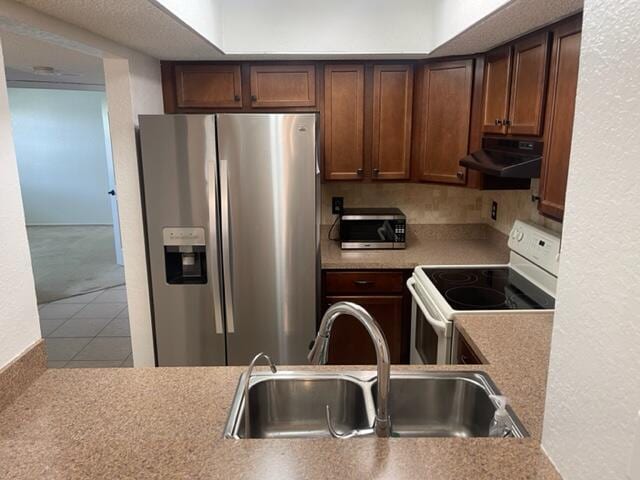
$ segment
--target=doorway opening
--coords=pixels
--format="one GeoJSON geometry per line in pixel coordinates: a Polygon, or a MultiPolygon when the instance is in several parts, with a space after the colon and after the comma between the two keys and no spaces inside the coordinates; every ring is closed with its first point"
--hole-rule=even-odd
{"type": "Polygon", "coordinates": [[[132,367],[130,333],[115,180],[109,131],[102,59],[28,37],[5,32],[2,36],[14,140],[40,317],[41,333],[46,342],[49,367],[132,367]]]}

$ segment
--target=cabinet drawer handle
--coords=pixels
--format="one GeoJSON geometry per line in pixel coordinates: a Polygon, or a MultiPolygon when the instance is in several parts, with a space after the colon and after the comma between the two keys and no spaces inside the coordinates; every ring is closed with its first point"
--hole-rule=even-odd
{"type": "Polygon", "coordinates": [[[361,286],[370,286],[375,284],[375,282],[374,281],[362,280],[355,280],[352,282],[356,285],[361,286]]]}

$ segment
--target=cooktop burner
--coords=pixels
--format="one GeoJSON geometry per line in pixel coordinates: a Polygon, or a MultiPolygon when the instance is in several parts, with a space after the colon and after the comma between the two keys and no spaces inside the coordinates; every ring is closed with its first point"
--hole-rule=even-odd
{"type": "Polygon", "coordinates": [[[555,299],[509,267],[489,268],[473,268],[422,268],[425,273],[454,310],[498,310],[521,309],[554,309],[555,299]]]}

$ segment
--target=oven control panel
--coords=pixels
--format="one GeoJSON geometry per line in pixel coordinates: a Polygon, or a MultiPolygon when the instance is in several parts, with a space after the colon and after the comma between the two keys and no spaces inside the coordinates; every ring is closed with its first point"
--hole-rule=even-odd
{"type": "Polygon", "coordinates": [[[516,220],[510,233],[508,244],[511,250],[533,263],[556,276],[558,275],[558,270],[561,242],[560,236],[556,233],[542,227],[518,220],[516,220]]]}

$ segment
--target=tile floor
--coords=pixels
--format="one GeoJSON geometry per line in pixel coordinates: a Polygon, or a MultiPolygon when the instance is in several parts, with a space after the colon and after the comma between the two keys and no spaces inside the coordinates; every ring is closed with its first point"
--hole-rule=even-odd
{"type": "Polygon", "coordinates": [[[48,356],[48,367],[53,368],[85,368],[132,367],[131,346],[126,294],[124,286],[116,287],[67,298],[39,306],[41,331],[46,344],[48,356]]]}

